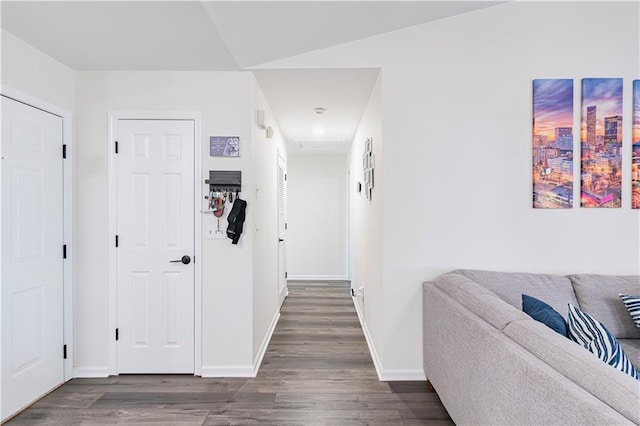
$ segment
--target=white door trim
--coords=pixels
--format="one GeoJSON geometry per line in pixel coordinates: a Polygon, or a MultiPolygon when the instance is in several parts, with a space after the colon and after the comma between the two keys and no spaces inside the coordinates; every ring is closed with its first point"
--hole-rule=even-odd
{"type": "Polygon", "coordinates": [[[117,375],[117,350],[114,333],[117,326],[116,267],[116,249],[114,244],[116,232],[116,203],[117,195],[116,190],[115,149],[114,144],[118,120],[125,119],[156,120],[194,120],[195,132],[194,161],[194,205],[193,209],[194,219],[194,243],[195,247],[194,262],[194,291],[194,374],[198,376],[202,374],[202,239],[202,230],[200,213],[201,203],[203,198],[202,187],[199,183],[202,179],[202,145],[201,112],[169,111],[115,111],[109,113],[108,166],[108,214],[109,220],[107,241],[109,241],[108,258],[108,291],[109,313],[107,334],[109,341],[109,375],[117,375]]]}
{"type": "MultiPolygon", "coordinates": [[[[74,356],[74,317],[73,308],[74,304],[73,291],[73,252],[72,213],[73,209],[72,188],[73,174],[72,113],[61,107],[3,84],[1,88],[1,94],[6,97],[58,116],[62,118],[63,126],[63,142],[66,146],[66,159],[63,163],[63,234],[64,242],[67,246],[67,257],[63,265],[63,330],[64,342],[67,346],[67,358],[64,362],[64,381],[70,380],[73,376],[74,356]]],[[[1,162],[0,164],[0,177],[1,175],[1,162]]]]}
{"type": "Polygon", "coordinates": [[[283,152],[280,148],[277,148],[276,153],[276,179],[279,180],[275,183],[279,198],[279,184],[280,184],[278,175],[281,165],[284,171],[283,192],[283,209],[285,226],[285,230],[283,234],[280,233],[280,210],[279,199],[278,202],[278,207],[276,228],[278,231],[278,239],[282,238],[286,241],[283,242],[284,246],[282,249],[283,253],[281,253],[280,242],[277,247],[278,251],[278,291],[280,307],[284,302],[285,298],[288,296],[287,267],[287,258],[286,254],[287,246],[287,228],[288,216],[287,212],[288,198],[288,184],[287,180],[288,166],[288,159],[286,155],[286,151],[283,152]],[[280,267],[282,262],[285,270],[284,285],[282,289],[280,289],[280,281],[282,278],[280,267]],[[280,258],[281,254],[284,258],[284,262],[280,258]]]}

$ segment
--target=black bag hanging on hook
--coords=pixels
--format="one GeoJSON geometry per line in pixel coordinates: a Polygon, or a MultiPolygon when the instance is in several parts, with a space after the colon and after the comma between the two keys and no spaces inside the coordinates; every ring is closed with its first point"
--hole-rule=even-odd
{"type": "Polygon", "coordinates": [[[243,229],[243,225],[245,218],[247,202],[237,197],[230,212],[228,216],[228,223],[227,234],[228,238],[232,239],[232,244],[237,244],[243,229]]]}

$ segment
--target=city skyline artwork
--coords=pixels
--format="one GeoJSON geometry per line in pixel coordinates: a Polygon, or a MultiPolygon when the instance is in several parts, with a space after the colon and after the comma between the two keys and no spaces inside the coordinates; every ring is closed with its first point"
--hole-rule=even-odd
{"type": "Polygon", "coordinates": [[[580,137],[581,157],[581,206],[588,208],[619,208],[622,204],[622,151],[623,117],[622,106],[623,80],[619,78],[584,78],[582,82],[582,99],[580,137]]]}
{"type": "Polygon", "coordinates": [[[640,209],[640,80],[633,80],[633,99],[632,126],[632,198],[632,209],[640,209]]]}
{"type": "Polygon", "coordinates": [[[569,79],[535,79],[533,83],[532,179],[533,183],[533,208],[552,209],[572,208],[573,201],[573,80],[569,79]]]}

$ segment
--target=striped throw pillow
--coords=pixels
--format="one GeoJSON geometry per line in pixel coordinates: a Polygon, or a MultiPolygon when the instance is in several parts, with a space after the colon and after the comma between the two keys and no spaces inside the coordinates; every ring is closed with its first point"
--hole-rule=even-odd
{"type": "Polygon", "coordinates": [[[583,312],[569,303],[568,328],[568,332],[570,339],[583,346],[596,355],[602,360],[608,364],[639,380],[640,380],[640,373],[636,369],[629,359],[619,343],[615,338],[603,325],[588,314],[583,312]]]}
{"type": "Polygon", "coordinates": [[[621,298],[633,320],[636,326],[640,329],[640,295],[635,296],[631,296],[623,294],[619,294],[620,299],[621,298]]]}

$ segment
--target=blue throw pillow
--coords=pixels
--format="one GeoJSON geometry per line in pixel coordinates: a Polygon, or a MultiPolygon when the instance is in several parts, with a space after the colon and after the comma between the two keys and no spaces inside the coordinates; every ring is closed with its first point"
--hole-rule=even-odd
{"type": "Polygon", "coordinates": [[[602,360],[608,364],[628,374],[638,380],[640,380],[640,374],[629,359],[619,343],[615,338],[603,325],[588,314],[569,304],[568,326],[570,339],[583,346],[596,355],[602,360]]]}
{"type": "Polygon", "coordinates": [[[540,300],[522,293],[522,310],[534,319],[546,325],[560,334],[567,337],[567,325],[565,320],[561,314],[560,314],[550,306],[540,300]]]}
{"type": "Polygon", "coordinates": [[[623,294],[619,294],[619,295],[632,318],[636,326],[640,329],[640,295],[636,296],[632,296],[623,294]]]}

